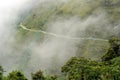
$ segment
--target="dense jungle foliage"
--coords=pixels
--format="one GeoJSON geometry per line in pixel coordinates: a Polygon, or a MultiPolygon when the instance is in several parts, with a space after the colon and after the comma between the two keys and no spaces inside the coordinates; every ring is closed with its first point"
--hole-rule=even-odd
{"type": "MultiPolygon", "coordinates": [[[[92,16],[96,17],[102,14],[105,16],[102,24],[102,20],[99,21],[95,23],[95,20],[93,21],[94,23],[87,26],[89,28],[86,28],[82,35],[78,35],[77,37],[85,37],[85,38],[89,37],[98,38],[102,39],[109,40],[108,42],[104,41],[96,41],[88,40],[82,41],[77,44],[77,50],[74,57],[70,58],[63,66],[59,66],[61,67],[61,73],[59,74],[46,74],[45,71],[41,70],[41,69],[35,72],[31,72],[31,76],[30,78],[26,77],[26,76],[23,71],[17,70],[11,71],[13,72],[8,73],[8,71],[4,70],[4,66],[0,65],[0,80],[120,80],[120,34],[119,28],[120,14],[120,0],[80,0],[70,0],[69,2],[62,4],[54,4],[51,2],[46,3],[48,4],[47,6],[43,4],[37,6],[32,10],[29,13],[20,23],[21,23],[25,26],[30,29],[47,31],[47,28],[49,28],[48,24],[53,23],[58,19],[59,21],[59,18],[64,18],[69,20],[69,17],[77,16],[78,19],[79,17],[81,21],[85,21],[88,18],[92,16]],[[110,38],[114,36],[118,38],[110,38]],[[104,21],[106,19],[105,23],[104,25],[104,21]],[[6,75],[4,74],[9,73],[6,75]],[[108,26],[110,27],[105,27],[108,26]]],[[[23,47],[25,43],[34,41],[37,43],[36,44],[43,41],[46,36],[42,33],[36,33],[22,29],[21,27],[18,27],[18,31],[17,31],[15,36],[17,45],[20,44],[19,46],[23,47]]],[[[19,68],[21,69],[21,65],[23,66],[24,70],[28,68],[26,66],[29,61],[31,56],[29,55],[32,53],[31,48],[30,49],[23,51],[24,55],[21,56],[20,64],[19,68]],[[25,69],[23,65],[23,64],[25,64],[25,69]]],[[[14,48],[19,50],[19,48],[16,48],[16,44],[14,48]]],[[[56,68],[55,71],[57,72],[56,68]]],[[[78,34],[80,34],[79,31],[78,34]]],[[[40,63],[35,63],[38,64],[40,63]]]]}
{"type": "MultiPolygon", "coordinates": [[[[120,80],[120,52],[119,54],[120,48],[120,39],[114,38],[113,38],[109,40],[110,45],[109,49],[108,49],[106,54],[101,58],[101,61],[95,61],[88,59],[86,59],[82,57],[73,57],[66,62],[66,64],[61,67],[61,70],[62,74],[58,75],[47,75],[45,74],[40,70],[34,73],[31,73],[31,76],[32,80],[120,80]]],[[[10,72],[7,76],[3,76],[4,72],[5,72],[2,67],[1,65],[0,68],[0,80],[28,80],[21,71],[16,71],[18,70],[10,72]]]]}

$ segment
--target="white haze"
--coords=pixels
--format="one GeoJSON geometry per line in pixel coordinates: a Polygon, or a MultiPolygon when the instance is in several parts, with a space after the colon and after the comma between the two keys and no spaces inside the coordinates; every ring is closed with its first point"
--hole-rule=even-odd
{"type": "MultiPolygon", "coordinates": [[[[27,42],[22,42],[25,44],[14,44],[15,40],[15,37],[18,25],[17,27],[17,25],[22,17],[20,16],[30,11],[29,10],[29,9],[41,2],[48,1],[46,0],[3,0],[5,1],[0,1],[0,63],[4,68],[7,72],[8,71],[7,73],[12,70],[19,69],[23,71],[28,75],[30,72],[39,70],[40,69],[47,70],[55,69],[55,68],[60,70],[60,68],[64,63],[67,60],[71,57],[74,56],[77,50],[77,46],[75,45],[79,44],[80,41],[71,40],[60,38],[58,38],[51,36],[46,35],[46,36],[43,42],[41,43],[36,42],[33,40],[29,40],[28,38],[27,42]],[[34,6],[33,4],[34,2],[34,6]]],[[[47,23],[47,27],[48,27],[47,31],[68,36],[71,36],[78,37],[86,35],[85,33],[84,33],[86,29],[93,25],[95,26],[95,29],[93,30],[100,31],[98,30],[104,31],[103,34],[106,38],[107,34],[105,33],[111,33],[106,31],[112,30],[111,29],[111,26],[110,26],[108,21],[106,19],[105,14],[101,14],[101,13],[94,16],[95,15],[90,16],[86,19],[83,20],[77,17],[78,16],[73,16],[69,18],[62,17],[62,18],[58,16],[54,22],[54,20],[47,23]],[[109,27],[106,26],[108,26],[109,24],[109,27]]],[[[65,2],[68,0],[63,0],[61,1],[65,2]]],[[[48,0],[51,1],[55,1],[53,0],[48,0]]],[[[116,27],[117,28],[120,26],[116,27]]]]}
{"type": "Polygon", "coordinates": [[[15,56],[19,54],[15,54],[15,50],[14,52],[15,49],[13,47],[15,39],[14,39],[17,27],[17,25],[19,22],[23,14],[24,17],[25,13],[29,12],[30,8],[35,5],[31,4],[34,2],[35,4],[35,0],[31,1],[33,0],[0,0],[0,64],[5,67],[3,68],[7,71],[9,71],[5,73],[7,73],[15,68],[16,69],[17,69],[16,66],[16,60],[17,60],[15,56]]]}
{"type": "MultiPolygon", "coordinates": [[[[30,48],[28,47],[29,45],[31,50],[31,48],[30,44],[31,45],[35,43],[36,42],[31,43],[28,45],[26,44],[21,46],[20,44],[16,45],[15,44],[15,37],[19,21],[23,18],[25,14],[29,12],[30,9],[36,5],[45,1],[48,1],[48,0],[38,0],[40,1],[36,0],[0,0],[0,63],[3,67],[5,71],[8,71],[5,74],[13,70],[17,70],[21,69],[23,70],[22,66],[28,66],[23,64],[28,64],[26,63],[22,63],[22,60],[24,58],[28,57],[26,56],[24,56],[24,52],[30,48]],[[21,55],[22,57],[22,58],[21,60],[21,55]],[[19,63],[20,61],[20,65],[19,63]]],[[[26,71],[25,72],[28,73],[26,72],[28,70],[32,70],[30,71],[28,72],[31,72],[34,68],[38,66],[36,64],[35,67],[31,66],[32,63],[31,63],[26,71]],[[29,67],[33,67],[30,69],[29,68],[29,67]]],[[[33,65],[38,63],[39,63],[39,58],[38,61],[34,63],[33,64],[33,65]]],[[[31,54],[31,60],[33,55],[34,54],[31,54]]],[[[50,0],[49,1],[53,1],[54,0],[50,0]]],[[[35,56],[39,56],[41,55],[37,55],[35,56]]],[[[62,1],[65,2],[65,0],[62,1]]],[[[45,61],[44,57],[43,58],[45,61]]],[[[44,62],[43,60],[42,62],[44,62]]]]}
{"type": "MultiPolygon", "coordinates": [[[[38,70],[41,69],[44,71],[55,73],[57,73],[53,71],[58,70],[56,71],[60,72],[60,67],[71,57],[76,56],[77,50],[78,49],[77,45],[80,44],[81,40],[75,40],[69,39],[58,37],[47,35],[45,35],[45,38],[43,42],[41,43],[36,42],[35,43],[33,39],[32,43],[33,41],[34,43],[31,44],[31,41],[32,40],[26,40],[29,42],[30,52],[31,53],[28,61],[26,70],[30,71],[34,71],[33,72],[38,70]]],[[[50,32],[57,34],[64,35],[64,36],[79,37],[84,35],[86,35],[82,33],[85,32],[86,28],[89,28],[91,24],[92,25],[100,25],[95,27],[95,28],[100,27],[98,28],[106,27],[106,26],[108,23],[108,21],[103,18],[105,18],[104,14],[100,15],[100,13],[97,17],[95,16],[91,16],[84,20],[82,20],[76,16],[71,17],[67,18],[63,17],[65,18],[58,17],[54,22],[54,20],[47,23],[47,31],[50,32]],[[101,21],[102,24],[98,23],[101,21]]],[[[89,37],[91,37],[90,35],[89,37]]],[[[81,52],[80,54],[82,54],[81,52]]]]}

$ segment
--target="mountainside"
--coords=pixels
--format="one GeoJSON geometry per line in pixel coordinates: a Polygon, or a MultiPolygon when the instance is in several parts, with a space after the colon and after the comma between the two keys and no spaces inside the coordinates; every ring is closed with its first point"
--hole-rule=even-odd
{"type": "MultiPolygon", "coordinates": [[[[114,1],[106,0],[100,1],[102,0],[91,0],[93,1],[88,0],[84,1],[84,0],[71,0],[65,3],[55,3],[51,1],[47,1],[43,3],[38,5],[34,8],[33,9],[22,22],[22,24],[28,28],[35,30],[42,30],[48,32],[54,33],[60,35],[66,35],[66,37],[71,35],[71,37],[75,37],[80,38],[80,37],[85,38],[93,38],[108,39],[115,36],[115,37],[119,37],[119,19],[120,21],[119,12],[120,8],[118,2],[119,4],[119,0],[114,1]]],[[[82,42],[78,43],[79,47],[77,55],[78,53],[88,56],[95,56],[100,57],[96,55],[98,55],[102,52],[101,51],[105,52],[104,48],[105,50],[106,49],[108,44],[104,41],[85,40],[84,42],[82,39],[82,42]],[[103,47],[103,49],[98,49],[102,47],[103,47]],[[94,54],[97,52],[97,54],[95,55],[94,54]],[[82,47],[82,51],[81,49],[82,47]],[[87,53],[88,51],[88,55],[87,53]],[[80,51],[82,52],[79,52],[80,51]]],[[[21,29],[20,34],[23,33],[25,34],[23,36],[27,35],[28,38],[28,36],[30,37],[39,40],[43,39],[46,34],[42,33],[29,31],[21,29]]],[[[51,35],[46,35],[49,36],[51,35]]]]}
{"type": "Polygon", "coordinates": [[[0,0],[0,80],[120,80],[120,0],[0,0]]]}
{"type": "Polygon", "coordinates": [[[113,37],[120,37],[119,35],[120,25],[119,23],[120,19],[120,4],[119,6],[120,1],[118,0],[70,0],[66,2],[59,1],[57,2],[51,1],[45,1],[45,2],[35,6],[24,19],[20,24],[26,28],[28,29],[24,29],[20,26],[16,35],[16,43],[21,45],[19,46],[23,46],[26,49],[21,53],[25,55],[20,57],[23,61],[21,64],[25,64],[28,66],[23,66],[22,70],[26,69],[28,67],[34,71],[34,67],[46,69],[49,69],[51,73],[56,73],[60,66],[67,60],[72,56],[77,56],[81,57],[90,58],[94,60],[100,61],[102,56],[106,53],[106,51],[109,47],[108,41],[107,40],[113,37]],[[40,66],[38,65],[38,61],[42,65],[40,66]],[[28,45],[30,47],[26,48],[28,45]],[[24,62],[25,59],[26,62],[24,62]]]}

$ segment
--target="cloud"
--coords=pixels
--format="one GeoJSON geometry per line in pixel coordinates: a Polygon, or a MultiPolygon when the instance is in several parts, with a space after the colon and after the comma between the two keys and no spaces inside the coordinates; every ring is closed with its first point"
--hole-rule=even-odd
{"type": "MultiPolygon", "coordinates": [[[[22,40],[26,42],[17,43],[16,39],[16,35],[19,30],[18,25],[23,18],[28,14],[31,9],[34,9],[35,6],[40,6],[38,5],[44,4],[47,6],[49,5],[44,3],[47,1],[54,2],[60,4],[58,3],[62,4],[60,0],[57,1],[53,0],[21,0],[3,0],[5,1],[0,1],[0,47],[0,63],[5,69],[8,72],[14,69],[19,69],[23,71],[27,74],[33,71],[35,71],[39,69],[43,69],[49,71],[56,70],[60,71],[60,67],[64,64],[64,62],[70,58],[70,57],[75,56],[79,48],[78,47],[79,44],[85,45],[88,44],[83,42],[85,41],[79,40],[69,39],[48,35],[44,35],[45,37],[43,41],[42,42],[36,41],[32,38],[28,37],[24,40],[22,40]]],[[[47,28],[46,31],[49,32],[60,35],[72,37],[81,37],[94,38],[94,40],[97,38],[103,38],[107,39],[109,37],[108,36],[112,35],[112,30],[113,28],[110,23],[107,19],[105,14],[100,13],[99,15],[99,13],[94,15],[95,14],[90,15],[84,19],[79,18],[81,17],[75,16],[69,16],[69,18],[65,16],[62,17],[58,15],[54,15],[54,19],[51,20],[46,23],[47,28]]],[[[114,27],[116,33],[117,32],[119,27],[119,26],[114,27]]],[[[95,50],[93,50],[95,46],[90,46],[91,52],[95,50]]],[[[68,0],[62,0],[62,2],[66,2],[70,0],[68,0]]],[[[80,55],[83,54],[82,51],[78,54],[80,55]]],[[[84,51],[84,48],[80,49],[82,50],[83,49],[84,51]]],[[[26,75],[29,76],[31,75],[26,75]]]]}

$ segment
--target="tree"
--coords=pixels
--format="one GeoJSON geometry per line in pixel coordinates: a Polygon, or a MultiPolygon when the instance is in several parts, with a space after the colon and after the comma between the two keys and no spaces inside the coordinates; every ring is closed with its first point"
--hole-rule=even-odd
{"type": "Polygon", "coordinates": [[[69,80],[93,80],[100,79],[100,72],[101,74],[100,70],[100,66],[101,66],[98,62],[85,59],[86,58],[80,58],[74,57],[69,60],[68,61],[62,68],[62,73],[63,71],[66,75],[66,78],[69,80]]]}
{"type": "Polygon", "coordinates": [[[51,75],[51,80],[57,80],[57,75],[53,75],[52,77],[51,75]]]}
{"type": "Polygon", "coordinates": [[[7,75],[7,80],[27,80],[27,78],[19,71],[11,71],[13,72],[9,73],[8,77],[7,75]]]}
{"type": "Polygon", "coordinates": [[[40,69],[38,72],[34,73],[32,73],[32,80],[45,80],[45,78],[42,71],[40,69]]]}
{"type": "Polygon", "coordinates": [[[3,69],[1,65],[0,67],[0,80],[2,80],[3,76],[3,69]]]}
{"type": "Polygon", "coordinates": [[[47,76],[45,80],[57,80],[58,76],[57,78],[57,75],[53,75],[51,76],[47,76]]]}
{"type": "Polygon", "coordinates": [[[120,80],[120,57],[116,57],[118,58],[115,58],[110,61],[112,69],[111,68],[112,72],[112,75],[114,79],[115,80],[120,80]]]}
{"type": "Polygon", "coordinates": [[[102,61],[110,61],[112,59],[120,56],[120,39],[114,38],[113,38],[109,40],[110,46],[110,47],[107,52],[102,58],[102,61]]]}
{"type": "Polygon", "coordinates": [[[65,73],[66,77],[66,80],[120,80],[120,57],[115,58],[111,60],[110,60],[108,64],[106,64],[103,62],[98,62],[90,60],[84,59],[86,58],[80,58],[74,57],[69,60],[67,62],[62,68],[62,72],[65,73]]]}
{"type": "Polygon", "coordinates": [[[120,57],[117,57],[113,59],[109,62],[114,66],[119,66],[120,68],[120,57]]]}

